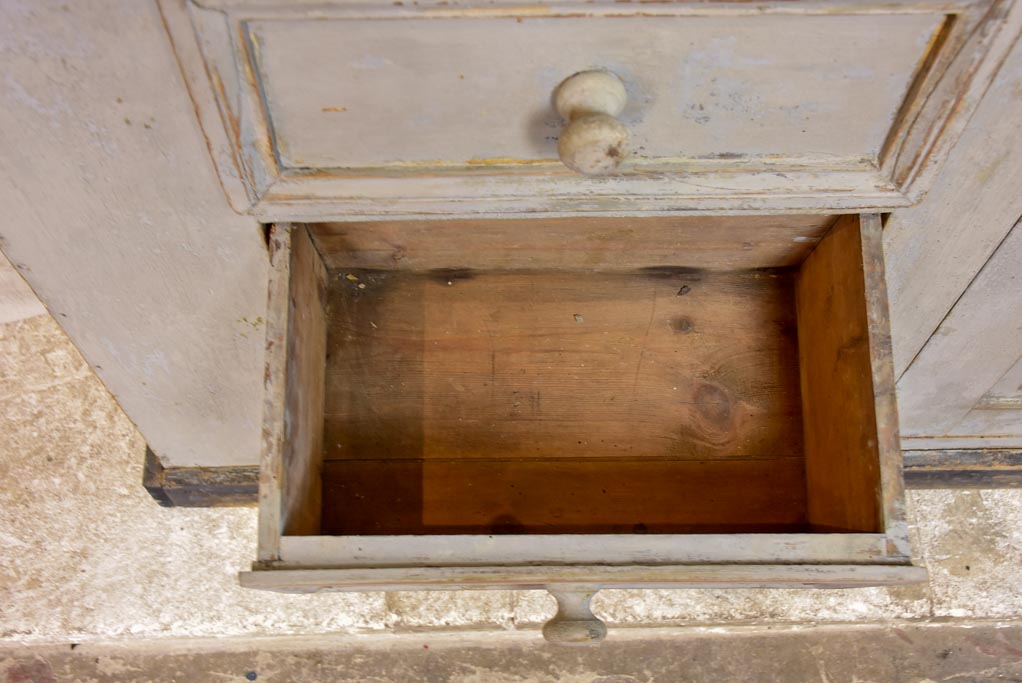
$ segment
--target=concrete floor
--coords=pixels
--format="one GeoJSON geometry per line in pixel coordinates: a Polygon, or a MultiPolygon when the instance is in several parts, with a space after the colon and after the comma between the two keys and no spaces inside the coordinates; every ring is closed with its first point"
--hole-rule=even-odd
{"type": "Polygon", "coordinates": [[[29,683],[133,681],[178,683],[294,681],[304,683],[383,683],[393,681],[468,683],[641,683],[797,681],[903,683],[1022,681],[1022,627],[997,625],[950,626],[905,625],[901,626],[820,627],[815,629],[732,630],[725,634],[696,629],[634,629],[593,649],[548,646],[522,632],[470,637],[448,634],[370,636],[357,639],[295,636],[285,639],[249,639],[211,645],[195,641],[145,642],[134,644],[85,644],[78,646],[38,646],[13,654],[0,647],[0,676],[9,683],[29,683]]]}
{"type": "MultiPolygon", "coordinates": [[[[366,593],[289,596],[240,589],[235,576],[255,557],[256,519],[255,509],[167,509],[159,507],[141,487],[144,441],[49,315],[0,325],[0,610],[0,647],[61,643],[136,643],[153,638],[244,637],[322,634],[334,635],[471,632],[473,639],[489,633],[539,640],[538,627],[553,614],[553,600],[543,592],[366,593]]],[[[594,610],[611,625],[611,639],[665,627],[776,629],[809,624],[981,624],[987,620],[1022,621],[1022,491],[912,491],[908,499],[917,553],[931,573],[928,585],[844,590],[604,591],[594,601],[594,610]]],[[[173,396],[153,396],[153,401],[174,401],[173,396]]]]}

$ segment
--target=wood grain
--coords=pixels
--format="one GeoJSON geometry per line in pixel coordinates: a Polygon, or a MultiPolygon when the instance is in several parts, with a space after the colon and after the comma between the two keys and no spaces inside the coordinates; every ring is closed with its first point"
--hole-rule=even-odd
{"type": "Polygon", "coordinates": [[[663,459],[552,459],[514,460],[489,458],[481,460],[348,460],[327,462],[324,470],[323,531],[329,535],[422,534],[651,533],[797,532],[805,530],[805,488],[802,462],[798,459],[667,460],[663,459]]]}
{"type": "Polygon", "coordinates": [[[298,226],[293,230],[291,244],[291,284],[288,301],[289,335],[287,346],[283,465],[284,466],[282,534],[309,534],[318,532],[321,487],[320,468],[323,451],[323,424],[327,327],[326,312],[326,288],[327,274],[321,259],[304,227],[298,226]]]}
{"type": "Polygon", "coordinates": [[[704,458],[755,457],[801,457],[801,429],[792,272],[784,271],[709,272],[680,269],[651,269],[647,272],[610,274],[436,272],[427,274],[338,271],[329,278],[331,318],[328,342],[325,441],[325,458],[640,457],[704,458]]]}
{"type": "Polygon", "coordinates": [[[289,306],[291,282],[291,241],[292,225],[278,224],[269,227],[267,235],[269,270],[265,327],[265,366],[263,378],[260,464],[259,469],[259,486],[258,561],[267,562],[279,559],[283,509],[286,394],[287,349],[289,344],[290,326],[289,306]]]}
{"type": "Polygon", "coordinates": [[[804,421],[809,523],[815,527],[834,530],[870,532],[884,530],[883,517],[877,407],[874,386],[866,284],[864,277],[863,242],[858,216],[842,218],[801,267],[796,290],[799,327],[799,349],[804,421]]]}
{"type": "Polygon", "coordinates": [[[270,264],[266,329],[267,364],[264,379],[263,445],[260,468],[259,507],[259,560],[270,561],[279,556],[279,537],[285,534],[314,534],[319,530],[320,508],[325,343],[326,339],[326,272],[304,226],[274,225],[269,232],[270,264]]]}
{"type": "Polygon", "coordinates": [[[154,453],[147,448],[144,463],[143,488],[163,507],[224,507],[251,506],[258,501],[258,469],[252,466],[196,468],[165,468],[154,453]]]}
{"type": "MultiPolygon", "coordinates": [[[[793,556],[825,558],[827,562],[838,556],[866,561],[884,558],[890,550],[884,534],[752,535],[746,536],[730,534],[711,538],[699,536],[696,550],[689,548],[694,537],[688,536],[686,541],[672,540],[672,536],[661,536],[667,546],[646,539],[635,545],[636,536],[620,535],[614,538],[581,536],[574,538],[566,546],[565,535],[558,536],[558,562],[568,562],[573,554],[587,553],[593,563],[607,556],[606,543],[611,543],[621,552],[630,552],[632,561],[647,562],[673,558],[704,561],[749,561],[758,558],[779,561],[793,556]]],[[[948,488],[1022,488],[1022,452],[1017,447],[984,449],[903,450],[904,488],[909,489],[948,488]]],[[[150,459],[147,455],[146,487],[160,504],[177,507],[257,506],[258,502],[259,467],[255,466],[155,469],[148,471],[150,459]]],[[[328,558],[346,557],[349,562],[373,563],[383,557],[413,557],[407,537],[377,537],[378,543],[359,542],[357,549],[349,538],[322,536],[294,536],[281,539],[282,555],[290,548],[293,554],[281,558],[288,563],[324,564],[328,558]]],[[[524,556],[535,550],[533,535],[525,543],[512,546],[494,545],[491,536],[459,536],[466,541],[461,545],[448,542],[443,551],[456,562],[467,563],[485,549],[499,554],[494,557],[524,556]]],[[[427,543],[416,550],[421,564],[438,556],[438,548],[427,543]]]]}
{"type": "Polygon", "coordinates": [[[349,222],[312,224],[309,228],[328,268],[360,268],[410,271],[442,268],[488,270],[548,269],[599,271],[621,271],[660,266],[683,266],[720,270],[728,270],[797,265],[802,262],[836,219],[826,215],[774,216],[742,216],[612,218],[579,216],[567,218],[531,219],[487,219],[349,222]]]}

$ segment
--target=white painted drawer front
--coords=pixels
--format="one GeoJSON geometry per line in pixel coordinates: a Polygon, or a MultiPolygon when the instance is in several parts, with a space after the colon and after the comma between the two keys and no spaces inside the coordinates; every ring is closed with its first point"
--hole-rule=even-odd
{"type": "Polygon", "coordinates": [[[602,214],[635,216],[653,213],[816,212],[886,210],[911,204],[925,192],[1022,26],[1022,4],[1008,0],[789,0],[640,3],[582,0],[524,7],[502,2],[456,4],[445,1],[316,0],[203,0],[202,5],[159,0],[225,188],[234,205],[264,220],[341,220],[371,216],[512,216],[602,214]],[[608,143],[606,177],[585,177],[559,162],[557,141],[567,123],[554,109],[554,92],[567,77],[585,70],[608,70],[624,83],[628,102],[613,125],[631,153],[608,143]]]}
{"type": "Polygon", "coordinates": [[[562,80],[578,71],[604,67],[621,77],[629,93],[629,105],[619,118],[632,130],[633,165],[661,169],[681,159],[764,156],[808,157],[822,161],[876,159],[927,46],[942,18],[932,15],[893,16],[524,18],[415,20],[257,21],[248,26],[281,165],[294,168],[390,168],[427,171],[440,167],[528,166],[547,161],[557,170],[557,136],[564,123],[553,108],[551,95],[562,80]]]}

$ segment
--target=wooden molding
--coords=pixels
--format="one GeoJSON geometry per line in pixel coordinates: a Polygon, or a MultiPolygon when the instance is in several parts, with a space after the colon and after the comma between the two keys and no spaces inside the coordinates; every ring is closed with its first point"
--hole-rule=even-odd
{"type": "Polygon", "coordinates": [[[567,0],[548,6],[525,7],[509,2],[477,4],[362,2],[271,2],[263,0],[160,0],[161,12],[225,190],[233,203],[264,222],[342,220],[358,217],[551,216],[583,213],[622,216],[649,213],[856,212],[904,207],[921,198],[991,82],[1022,27],[1022,8],[1010,0],[904,0],[886,3],[833,0],[742,2],[675,2],[652,5],[567,0]],[[865,156],[822,154],[807,150],[783,154],[734,153],[724,149],[708,156],[674,157],[670,151],[653,158],[635,158],[624,173],[596,181],[582,179],[552,158],[507,158],[385,162],[382,166],[354,161],[350,165],[289,159],[269,107],[259,41],[252,34],[253,27],[315,19],[313,23],[387,20],[544,19],[628,19],[636,17],[792,17],[792,21],[837,15],[852,17],[930,15],[941,22],[913,75],[881,148],[865,156]]]}
{"type": "Polygon", "coordinates": [[[162,507],[224,507],[249,506],[257,504],[259,472],[256,466],[175,468],[165,468],[152,450],[147,447],[145,457],[143,486],[162,507]]]}
{"type": "Polygon", "coordinates": [[[915,489],[972,488],[1022,488],[1022,450],[1006,449],[973,449],[975,450],[903,451],[905,483],[907,487],[915,489]]]}

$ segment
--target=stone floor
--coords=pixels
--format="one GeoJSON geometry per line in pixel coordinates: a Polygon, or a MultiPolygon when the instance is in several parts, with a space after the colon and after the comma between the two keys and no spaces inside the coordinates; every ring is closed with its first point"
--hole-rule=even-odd
{"type": "MultiPolygon", "coordinates": [[[[360,634],[493,632],[539,638],[538,627],[553,614],[553,601],[543,592],[366,593],[290,596],[240,589],[236,576],[255,556],[256,520],[255,509],[168,509],[159,507],[140,486],[145,442],[49,315],[0,325],[0,545],[0,645],[39,643],[98,643],[130,639],[274,636],[289,634],[360,634]]],[[[772,628],[810,624],[927,623],[1022,619],[1022,490],[984,491],[912,491],[908,498],[918,557],[930,569],[930,582],[919,586],[822,591],[800,590],[617,590],[598,593],[593,609],[612,626],[611,637],[629,627],[743,627],[772,628]]]]}

